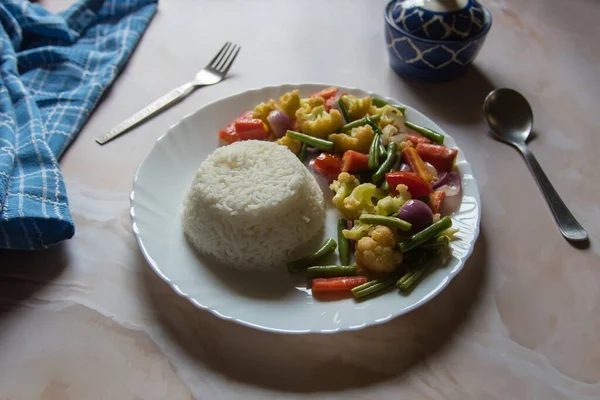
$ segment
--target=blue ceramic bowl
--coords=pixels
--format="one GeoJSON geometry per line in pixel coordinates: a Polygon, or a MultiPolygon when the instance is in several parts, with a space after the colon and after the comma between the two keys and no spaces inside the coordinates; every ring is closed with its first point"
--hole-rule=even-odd
{"type": "Polygon", "coordinates": [[[477,0],[456,0],[452,1],[428,0],[397,0],[390,8],[390,17],[399,29],[422,38],[436,40],[462,40],[477,35],[485,28],[485,13],[483,8],[477,0]]]}
{"type": "Polygon", "coordinates": [[[391,0],[385,8],[384,16],[386,23],[386,39],[391,67],[400,75],[410,77],[429,82],[442,82],[452,80],[464,74],[481,49],[492,23],[492,17],[488,10],[483,7],[484,17],[484,25],[482,30],[475,35],[459,40],[435,40],[419,37],[403,30],[395,24],[391,17],[391,10],[397,0],[391,0]]]}

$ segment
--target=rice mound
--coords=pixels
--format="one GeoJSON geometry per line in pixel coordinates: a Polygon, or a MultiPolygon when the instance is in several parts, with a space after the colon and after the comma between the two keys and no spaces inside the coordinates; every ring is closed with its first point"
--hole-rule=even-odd
{"type": "Polygon", "coordinates": [[[219,260],[236,268],[246,270],[270,270],[276,268],[284,268],[294,250],[310,241],[323,228],[325,217],[324,196],[316,180],[295,155],[285,147],[271,142],[252,140],[238,142],[217,149],[201,164],[185,197],[182,207],[182,224],[187,238],[199,252],[214,256],[219,260]]]}

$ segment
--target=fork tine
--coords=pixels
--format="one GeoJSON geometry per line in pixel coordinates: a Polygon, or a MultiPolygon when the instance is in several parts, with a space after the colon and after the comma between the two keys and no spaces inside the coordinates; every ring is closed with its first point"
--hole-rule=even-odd
{"type": "Polygon", "coordinates": [[[219,61],[214,67],[215,70],[220,71],[226,65],[227,61],[231,55],[236,46],[236,45],[232,43],[232,44],[227,50],[227,51],[219,61]]]}
{"type": "Polygon", "coordinates": [[[212,67],[214,70],[218,70],[222,64],[223,62],[228,56],[233,45],[231,42],[227,42],[227,47],[221,56],[212,66],[212,67]]]}
{"type": "Polygon", "coordinates": [[[235,53],[234,51],[233,55],[226,65],[225,65],[223,70],[222,73],[223,77],[224,75],[225,77],[229,70],[238,54],[241,49],[241,46],[233,45],[236,46],[235,53]]]}
{"type": "Polygon", "coordinates": [[[230,42],[226,42],[224,45],[211,61],[207,64],[207,68],[213,66],[214,63],[224,54],[231,43],[230,42]]]}

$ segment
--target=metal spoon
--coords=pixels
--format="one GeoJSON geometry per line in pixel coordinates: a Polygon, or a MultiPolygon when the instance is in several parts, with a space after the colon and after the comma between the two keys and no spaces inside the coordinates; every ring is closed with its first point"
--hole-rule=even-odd
{"type": "Polygon", "coordinates": [[[518,92],[507,88],[494,90],[485,98],[483,111],[486,119],[496,139],[511,145],[520,151],[546,199],[561,232],[567,240],[578,241],[587,241],[587,233],[567,208],[545,174],[531,151],[527,147],[526,142],[530,135],[533,125],[533,112],[527,100],[518,92]]]}

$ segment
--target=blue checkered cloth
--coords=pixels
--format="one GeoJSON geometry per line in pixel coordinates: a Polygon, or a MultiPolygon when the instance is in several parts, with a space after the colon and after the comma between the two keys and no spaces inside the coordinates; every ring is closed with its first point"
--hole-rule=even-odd
{"type": "Polygon", "coordinates": [[[70,238],[74,235],[74,224],[71,217],[63,178],[57,161],[75,138],[102,95],[122,69],[156,11],[158,0],[82,0],[63,12],[54,15],[39,5],[22,0],[1,0],[0,8],[0,248],[21,249],[41,249],[70,238]]]}

